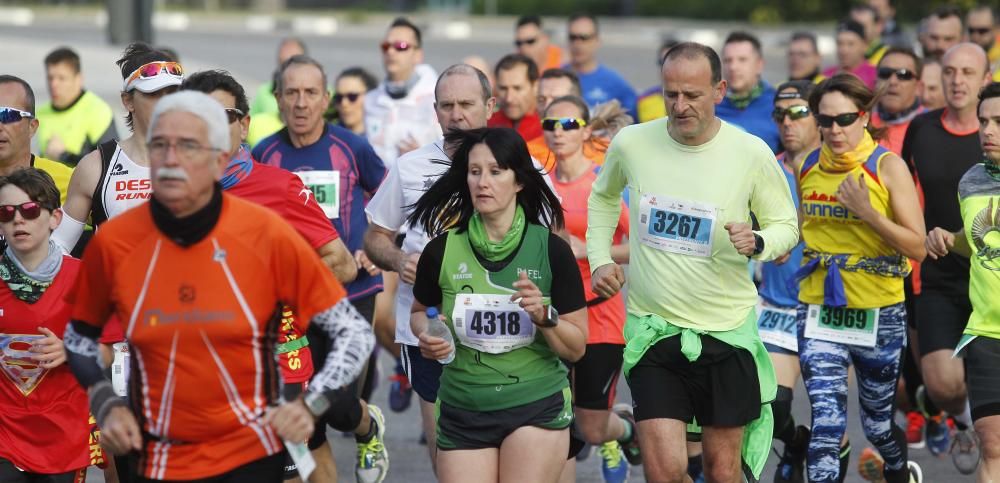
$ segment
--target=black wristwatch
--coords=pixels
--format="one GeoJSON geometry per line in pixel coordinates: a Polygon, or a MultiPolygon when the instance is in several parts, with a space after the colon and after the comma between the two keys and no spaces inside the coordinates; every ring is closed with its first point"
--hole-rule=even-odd
{"type": "Polygon", "coordinates": [[[763,252],[764,248],[764,241],[762,237],[758,234],[754,233],[755,242],[755,246],[754,250],[753,255],[758,255],[763,252]]]}
{"type": "Polygon", "coordinates": [[[558,313],[556,309],[550,304],[547,309],[545,319],[538,325],[545,328],[550,328],[558,326],[558,313]]]}
{"type": "Polygon", "coordinates": [[[306,407],[313,416],[314,418],[318,419],[324,415],[330,408],[331,404],[328,398],[321,393],[315,392],[308,392],[304,395],[303,401],[306,407]]]}

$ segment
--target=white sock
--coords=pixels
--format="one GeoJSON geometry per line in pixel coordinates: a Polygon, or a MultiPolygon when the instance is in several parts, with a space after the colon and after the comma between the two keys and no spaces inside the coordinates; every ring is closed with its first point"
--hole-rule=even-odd
{"type": "Polygon", "coordinates": [[[952,416],[955,420],[955,421],[964,425],[968,428],[973,428],[973,423],[971,417],[971,411],[970,406],[968,400],[966,401],[963,412],[952,416]]]}

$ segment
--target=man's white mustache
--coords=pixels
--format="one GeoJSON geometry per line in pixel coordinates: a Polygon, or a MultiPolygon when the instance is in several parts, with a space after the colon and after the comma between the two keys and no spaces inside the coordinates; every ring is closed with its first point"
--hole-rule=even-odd
{"type": "Polygon", "coordinates": [[[190,177],[183,168],[165,167],[157,170],[156,179],[158,181],[170,179],[184,181],[189,181],[190,177]]]}

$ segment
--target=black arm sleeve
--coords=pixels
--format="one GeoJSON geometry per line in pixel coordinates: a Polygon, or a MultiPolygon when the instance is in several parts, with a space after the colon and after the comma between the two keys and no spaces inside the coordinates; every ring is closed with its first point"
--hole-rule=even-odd
{"type": "Polygon", "coordinates": [[[441,270],[446,243],[447,235],[443,234],[430,241],[424,249],[418,262],[413,291],[415,300],[428,307],[440,306],[443,298],[441,289],[438,281],[441,270]]]}
{"type": "Polygon", "coordinates": [[[558,283],[553,283],[550,292],[553,307],[561,314],[570,313],[586,307],[586,296],[584,291],[582,277],[574,255],[568,243],[557,235],[550,233],[548,245],[550,267],[554,280],[558,278],[558,283]]]}

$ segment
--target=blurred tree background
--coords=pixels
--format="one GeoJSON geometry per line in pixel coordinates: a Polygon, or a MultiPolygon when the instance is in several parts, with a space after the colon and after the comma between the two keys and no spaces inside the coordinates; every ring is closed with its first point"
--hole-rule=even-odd
{"type": "MultiPolygon", "coordinates": [[[[562,16],[582,11],[604,16],[655,16],[700,19],[748,21],[759,24],[773,24],[785,22],[835,20],[856,1],[852,0],[156,0],[157,7],[203,9],[259,10],[276,11],[291,9],[339,9],[412,12],[421,11],[447,11],[479,15],[520,15],[532,13],[542,15],[562,16]]],[[[905,22],[915,22],[936,6],[951,3],[967,9],[980,2],[973,0],[893,0],[898,19],[905,22]]],[[[101,5],[105,0],[0,0],[0,4],[39,5],[101,5]]],[[[985,3],[997,6],[997,0],[985,3]]]]}
{"type": "MultiPolygon", "coordinates": [[[[619,16],[658,16],[717,20],[721,19],[744,20],[756,23],[775,23],[801,21],[834,20],[847,11],[852,4],[861,2],[849,0],[638,0],[615,1],[594,0],[498,0],[498,13],[516,15],[530,12],[542,15],[564,15],[577,11],[586,11],[600,15],[619,16]]],[[[962,0],[950,2],[938,0],[897,0],[890,2],[895,6],[899,20],[914,22],[939,5],[951,3],[967,9],[978,3],[974,0],[962,0]]],[[[485,5],[491,0],[473,0],[472,13],[483,13],[485,5]]]]}

